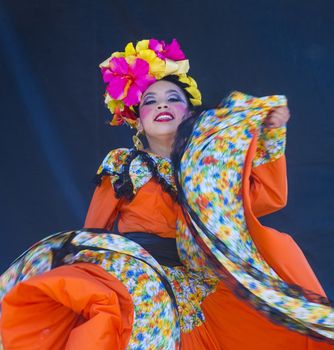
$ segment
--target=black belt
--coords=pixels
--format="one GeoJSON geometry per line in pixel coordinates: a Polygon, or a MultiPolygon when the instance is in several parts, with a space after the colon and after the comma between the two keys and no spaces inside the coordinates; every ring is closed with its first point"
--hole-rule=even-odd
{"type": "MultiPolygon", "coordinates": [[[[122,233],[124,234],[116,233],[102,229],[96,229],[84,228],[85,231],[96,233],[112,233],[120,235],[139,244],[151,254],[161,265],[170,266],[177,266],[182,265],[179,259],[176,247],[176,239],[164,238],[154,235],[150,233],[138,232],[122,233]]],[[[67,263],[63,260],[70,254],[76,255],[80,251],[89,249],[95,251],[114,251],[109,249],[97,247],[81,245],[77,246],[73,245],[72,241],[80,231],[72,231],[66,240],[60,247],[51,249],[53,257],[51,267],[52,269],[67,263]]],[[[141,257],[137,258],[144,262],[152,268],[157,273],[173,302],[173,303],[177,313],[178,311],[176,299],[169,281],[159,270],[141,257]]]]}
{"type": "Polygon", "coordinates": [[[139,244],[153,256],[161,265],[170,266],[178,266],[182,265],[179,258],[176,245],[176,239],[172,238],[163,238],[158,236],[151,233],[141,232],[129,232],[127,233],[122,233],[121,235],[139,244]]]}
{"type": "MultiPolygon", "coordinates": [[[[135,242],[140,245],[152,255],[161,265],[170,266],[181,266],[182,264],[180,261],[176,245],[176,239],[172,238],[163,238],[151,233],[141,232],[131,232],[121,233],[104,229],[92,228],[85,228],[84,230],[95,233],[111,233],[119,235],[124,237],[135,242]]],[[[61,249],[61,254],[56,256],[65,256],[68,249],[61,249]]],[[[81,247],[75,247],[74,251],[79,251],[81,247]]],[[[57,261],[62,259],[58,258],[57,257],[57,261]]],[[[59,261],[56,265],[60,265],[59,261]]]]}

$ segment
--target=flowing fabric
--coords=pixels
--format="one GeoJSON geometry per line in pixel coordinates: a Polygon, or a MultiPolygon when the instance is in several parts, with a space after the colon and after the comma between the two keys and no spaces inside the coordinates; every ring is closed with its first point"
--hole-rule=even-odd
{"type": "Polygon", "coordinates": [[[131,335],[133,323],[133,306],[130,294],[120,281],[114,278],[98,265],[84,263],[59,267],[41,275],[33,277],[19,284],[7,294],[2,306],[3,313],[7,316],[2,320],[2,329],[6,335],[4,348],[41,349],[41,342],[44,348],[55,349],[112,349],[125,348],[131,335]]]}
{"type": "MultiPolygon", "coordinates": [[[[118,314],[117,325],[118,329],[128,328],[130,321],[124,322],[124,312],[132,323],[131,336],[127,337],[122,336],[120,341],[106,342],[110,349],[124,349],[127,344],[129,349],[141,349],[142,344],[149,344],[142,349],[173,349],[178,347],[180,335],[174,296],[166,280],[163,268],[158,263],[146,250],[134,242],[119,235],[108,233],[96,233],[84,230],[57,233],[36,244],[19,258],[2,276],[1,295],[3,296],[2,337],[5,349],[27,349],[22,344],[22,337],[29,338],[29,336],[43,340],[38,349],[53,349],[49,342],[44,342],[44,328],[49,328],[48,320],[40,319],[44,326],[31,324],[26,320],[31,316],[27,310],[30,304],[35,305],[34,319],[40,317],[49,310],[50,300],[58,305],[64,301],[60,298],[62,293],[67,302],[64,306],[79,304],[74,311],[85,319],[87,305],[81,310],[81,299],[88,300],[89,304],[93,303],[94,291],[94,281],[90,285],[88,280],[86,286],[69,290],[66,285],[78,286],[75,276],[71,274],[63,281],[62,274],[64,270],[58,270],[64,265],[76,267],[78,263],[87,263],[99,265],[106,271],[103,278],[108,279],[105,275],[110,275],[109,280],[116,281],[109,292],[117,299],[118,294],[124,297],[124,289],[131,297],[133,307],[125,304],[122,317],[118,314]],[[26,308],[17,308],[15,316],[10,305],[24,305],[24,293],[28,288],[32,289],[30,285],[31,280],[34,287],[46,286],[48,290],[45,294],[49,293],[47,303],[42,303],[40,297],[37,293],[31,294],[26,308]],[[51,274],[53,285],[49,286],[50,272],[57,270],[60,281],[51,274]],[[60,295],[56,297],[51,295],[53,290],[60,295]],[[37,281],[33,276],[38,276],[37,281]]],[[[113,334],[116,326],[109,319],[100,320],[103,330],[100,334],[102,344],[106,334],[113,334]]],[[[67,333],[63,333],[61,343],[71,347],[71,331],[76,331],[76,324],[72,322],[73,312],[69,312],[71,319],[68,323],[69,328],[67,333]]],[[[59,335],[63,327],[63,320],[59,318],[54,323],[54,328],[59,335]]],[[[92,328],[93,334],[95,327],[87,325],[86,329],[92,328]]],[[[115,338],[121,337],[119,329],[115,338]]],[[[88,278],[94,279],[94,275],[88,278]]]]}
{"type": "Polygon", "coordinates": [[[257,167],[278,160],[283,156],[285,141],[285,127],[271,130],[264,130],[264,120],[271,108],[286,105],[285,96],[272,96],[257,98],[234,91],[228,98],[221,109],[207,111],[196,125],[181,163],[180,180],[187,223],[179,235],[180,257],[185,264],[191,262],[192,269],[200,269],[205,263],[209,264],[218,276],[240,297],[269,318],[292,329],[319,339],[334,339],[334,310],[302,253],[289,236],[261,226],[252,212],[249,200],[249,166],[257,167]]]}
{"type": "Polygon", "coordinates": [[[181,162],[178,185],[174,180],[172,167],[169,160],[146,152],[124,149],[110,151],[98,171],[97,178],[100,183],[95,192],[86,218],[85,229],[58,233],[37,243],[15,261],[1,277],[0,294],[2,302],[1,333],[5,349],[26,349],[39,338],[41,350],[63,348],[85,348],[86,336],[81,332],[87,332],[89,348],[146,350],[161,349],[203,350],[207,349],[222,350],[327,350],[333,348],[334,340],[333,308],[302,252],[290,236],[261,225],[257,218],[279,209],[286,204],[285,127],[269,130],[264,127],[263,120],[272,108],[286,104],[285,96],[272,96],[257,98],[238,92],[233,92],[222,102],[222,107],[204,112],[196,124],[181,162]],[[180,263],[175,258],[170,266],[158,257],[156,246],[146,245],[152,234],[168,240],[176,239],[180,263]],[[119,221],[118,228],[122,235],[110,232],[118,215],[119,221]],[[57,306],[44,321],[40,316],[47,313],[57,306]],[[177,190],[181,199],[180,205],[175,200],[177,190]],[[58,315],[51,324],[53,314],[58,315]],[[29,318],[37,322],[27,322],[29,318]]]}

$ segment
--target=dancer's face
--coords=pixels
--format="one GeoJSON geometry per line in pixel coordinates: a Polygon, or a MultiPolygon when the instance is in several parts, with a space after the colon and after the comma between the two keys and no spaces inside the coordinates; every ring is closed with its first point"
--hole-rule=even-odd
{"type": "Polygon", "coordinates": [[[146,136],[157,138],[161,137],[165,138],[168,137],[174,138],[179,124],[186,118],[189,116],[189,109],[187,99],[182,89],[172,82],[161,80],[151,85],[143,94],[139,107],[139,130],[144,130],[146,136]]]}

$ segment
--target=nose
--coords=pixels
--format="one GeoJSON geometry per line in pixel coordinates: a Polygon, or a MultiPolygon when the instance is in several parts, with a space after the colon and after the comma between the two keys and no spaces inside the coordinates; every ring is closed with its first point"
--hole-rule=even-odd
{"type": "Polygon", "coordinates": [[[164,102],[162,103],[160,103],[157,107],[158,110],[167,109],[168,108],[168,104],[164,102]]]}

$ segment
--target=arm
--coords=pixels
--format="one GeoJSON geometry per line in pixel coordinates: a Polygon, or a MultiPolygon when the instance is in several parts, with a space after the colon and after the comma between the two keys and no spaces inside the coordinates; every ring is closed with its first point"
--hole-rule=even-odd
{"type": "Polygon", "coordinates": [[[87,214],[84,226],[86,228],[91,228],[112,229],[119,210],[120,200],[116,198],[114,190],[109,176],[103,176],[101,184],[97,186],[93,195],[87,214]]]}
{"type": "Polygon", "coordinates": [[[276,211],[286,206],[288,189],[287,187],[286,164],[286,160],[284,154],[280,158],[274,161],[265,163],[252,169],[250,179],[250,196],[252,209],[256,217],[258,217],[266,215],[276,211]]]}
{"type": "Polygon", "coordinates": [[[268,116],[260,131],[257,141],[257,146],[250,178],[250,196],[253,213],[258,217],[266,215],[276,211],[284,207],[287,202],[287,182],[285,150],[286,142],[286,127],[284,125],[289,118],[289,114],[283,115],[282,121],[275,119],[275,112],[268,116]],[[276,122],[277,126],[272,128],[268,128],[269,122],[276,122]]]}

